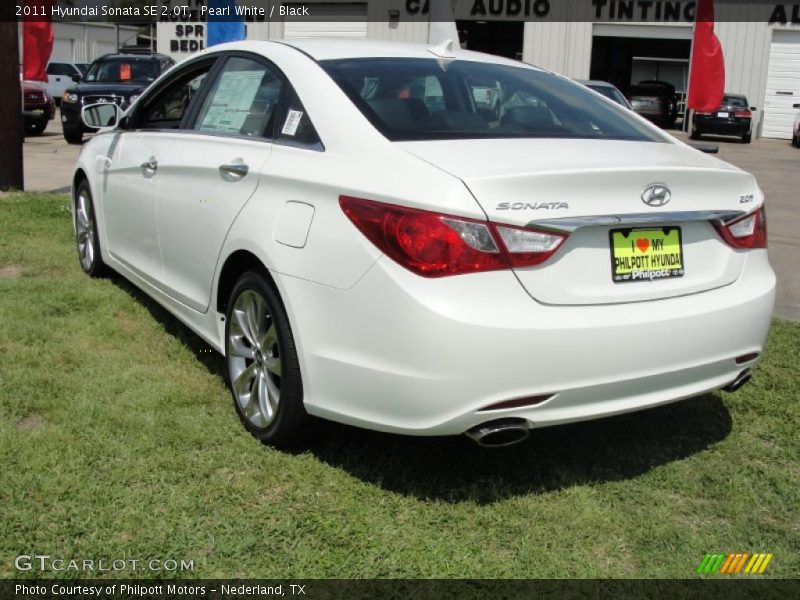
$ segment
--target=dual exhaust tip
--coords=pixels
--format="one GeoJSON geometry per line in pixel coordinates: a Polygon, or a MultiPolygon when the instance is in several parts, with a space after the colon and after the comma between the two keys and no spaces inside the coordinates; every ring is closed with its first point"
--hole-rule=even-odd
{"type": "MultiPolygon", "coordinates": [[[[531,425],[527,420],[520,418],[502,418],[483,423],[468,430],[465,435],[481,447],[490,448],[508,447],[525,441],[530,435],[531,425]]],[[[743,370],[734,380],[722,389],[727,392],[734,392],[738,390],[750,381],[752,377],[752,372],[749,368],[743,370]]]]}
{"type": "Polygon", "coordinates": [[[750,381],[752,377],[751,369],[748,368],[742,371],[731,383],[721,389],[727,392],[734,392],[738,390],[750,381]]]}
{"type": "Polygon", "coordinates": [[[481,447],[490,448],[495,448],[511,446],[524,441],[529,437],[531,428],[530,424],[527,420],[520,418],[501,418],[503,419],[492,420],[476,426],[466,432],[465,435],[481,447]]]}

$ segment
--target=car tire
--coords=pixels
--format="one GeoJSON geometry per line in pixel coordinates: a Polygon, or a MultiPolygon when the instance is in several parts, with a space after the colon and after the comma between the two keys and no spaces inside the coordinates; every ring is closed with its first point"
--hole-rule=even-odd
{"type": "Polygon", "coordinates": [[[690,139],[695,140],[699,140],[701,136],[701,134],[694,128],[693,127],[690,133],[690,139]]]}
{"type": "Polygon", "coordinates": [[[107,268],[102,258],[99,240],[99,236],[91,191],[87,181],[83,180],[77,188],[74,200],[74,220],[76,236],[76,246],[80,265],[83,271],[91,277],[95,278],[104,276],[107,272],[107,268]]]}
{"type": "Polygon", "coordinates": [[[792,139],[792,145],[797,148],[800,148],[800,137],[796,134],[795,134],[792,139]]]}
{"type": "Polygon", "coordinates": [[[742,142],[745,144],[750,144],[751,142],[751,133],[748,133],[742,136],[742,142]]]}
{"type": "Polygon", "coordinates": [[[40,122],[33,123],[25,127],[26,134],[33,135],[40,135],[46,129],[47,123],[46,121],[40,122]]]}
{"type": "Polygon", "coordinates": [[[69,131],[64,131],[64,137],[68,144],[82,144],[83,140],[83,134],[79,131],[75,132],[69,131]]]}
{"type": "Polygon", "coordinates": [[[246,430],[262,443],[280,448],[293,447],[301,441],[310,419],[304,409],[302,377],[294,339],[282,300],[265,273],[247,271],[239,278],[230,295],[227,306],[225,330],[225,352],[228,369],[229,384],[236,412],[246,430]]]}

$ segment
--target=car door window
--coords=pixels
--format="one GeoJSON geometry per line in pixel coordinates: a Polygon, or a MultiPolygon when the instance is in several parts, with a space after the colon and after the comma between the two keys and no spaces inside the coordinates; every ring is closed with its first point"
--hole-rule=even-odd
{"type": "Polygon", "coordinates": [[[220,72],[204,102],[195,122],[194,129],[199,132],[223,135],[254,137],[269,139],[273,137],[274,121],[283,88],[283,81],[276,71],[270,68],[266,64],[242,57],[231,57],[220,72]]]}
{"type": "Polygon", "coordinates": [[[142,129],[178,129],[192,101],[200,90],[215,61],[211,60],[188,66],[175,75],[154,97],[146,99],[137,115],[135,128],[142,129]]]}

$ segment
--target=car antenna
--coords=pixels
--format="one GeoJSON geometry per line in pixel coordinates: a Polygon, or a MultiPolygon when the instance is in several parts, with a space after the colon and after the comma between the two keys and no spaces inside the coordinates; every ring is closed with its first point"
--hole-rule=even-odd
{"type": "Polygon", "coordinates": [[[453,59],[456,57],[453,53],[453,45],[454,43],[452,39],[448,39],[434,46],[429,47],[428,51],[436,56],[442,58],[446,58],[453,59]]]}

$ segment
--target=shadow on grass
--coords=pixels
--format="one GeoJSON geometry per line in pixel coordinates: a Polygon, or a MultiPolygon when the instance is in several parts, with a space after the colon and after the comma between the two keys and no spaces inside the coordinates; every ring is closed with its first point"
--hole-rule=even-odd
{"type": "Polygon", "coordinates": [[[149,296],[122,276],[113,271],[108,274],[109,281],[133,298],[147,309],[151,315],[164,329],[170,335],[181,341],[195,356],[200,363],[211,373],[223,379],[227,378],[227,369],[224,361],[217,352],[206,342],[149,296]]]}
{"type": "MultiPolygon", "coordinates": [[[[574,486],[630,479],[661,465],[689,457],[725,439],[732,429],[731,415],[717,394],[708,395],[640,412],[594,421],[534,430],[529,441],[508,448],[484,450],[464,437],[414,437],[386,434],[315,419],[307,442],[294,452],[301,454],[310,453],[323,463],[343,470],[363,481],[397,493],[431,501],[490,503],[516,496],[544,493],[574,486]]],[[[148,296],[120,276],[112,276],[111,281],[146,307],[166,332],[180,340],[212,374],[226,378],[226,362],[208,344],[148,296]]]]}
{"type": "Polygon", "coordinates": [[[731,416],[718,395],[708,395],[645,411],[594,421],[534,430],[526,442],[503,449],[482,449],[464,437],[418,438],[377,433],[320,421],[308,450],[321,461],[346,471],[362,480],[392,491],[426,500],[454,502],[470,501],[485,504],[516,496],[544,493],[578,485],[630,479],[659,466],[691,456],[726,438],[732,427],[731,416]]]}

